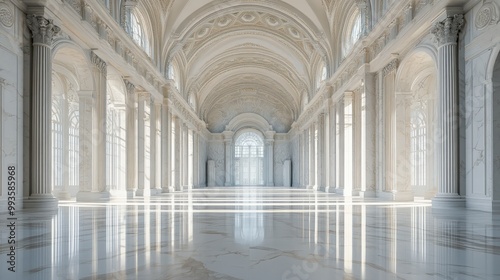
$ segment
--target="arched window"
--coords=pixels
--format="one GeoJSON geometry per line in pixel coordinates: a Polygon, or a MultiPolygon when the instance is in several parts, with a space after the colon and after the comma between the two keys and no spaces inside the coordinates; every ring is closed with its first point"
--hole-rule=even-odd
{"type": "Polygon", "coordinates": [[[63,183],[63,132],[62,115],[61,111],[62,107],[61,100],[62,98],[59,96],[54,96],[53,100],[52,109],[52,173],[52,184],[53,190],[62,188],[63,183]]]}
{"type": "Polygon", "coordinates": [[[264,144],[262,139],[256,132],[247,131],[238,136],[235,145],[235,185],[264,185],[264,172],[263,168],[264,150],[264,144]]]}
{"type": "Polygon", "coordinates": [[[358,41],[361,36],[362,29],[361,22],[361,15],[358,9],[357,8],[351,17],[350,17],[346,26],[347,28],[344,29],[343,44],[343,56],[345,57],[349,52],[357,41],[358,41]]]}
{"type": "Polygon", "coordinates": [[[318,74],[317,83],[317,88],[318,90],[322,83],[323,82],[327,79],[327,68],[325,64],[323,62],[322,64],[322,68],[321,66],[320,70],[318,74]]]}
{"type": "Polygon", "coordinates": [[[143,24],[139,19],[139,17],[133,11],[130,15],[130,34],[135,42],[150,56],[151,52],[149,40],[144,28],[143,24]]]}
{"type": "Polygon", "coordinates": [[[411,115],[411,160],[413,171],[412,169],[411,185],[417,187],[422,187],[427,185],[426,179],[426,170],[427,152],[426,148],[427,142],[426,140],[427,136],[427,130],[426,126],[425,115],[419,110],[414,110],[411,115]]]}
{"type": "Polygon", "coordinates": [[[78,104],[71,104],[70,108],[69,121],[69,182],[69,186],[79,186],[79,117],[78,104]],[[71,108],[75,106],[77,108],[71,108]]]}
{"type": "Polygon", "coordinates": [[[168,74],[168,79],[173,80],[177,89],[179,89],[179,78],[176,73],[175,68],[171,62],[168,67],[168,71],[167,76],[168,74]]]}

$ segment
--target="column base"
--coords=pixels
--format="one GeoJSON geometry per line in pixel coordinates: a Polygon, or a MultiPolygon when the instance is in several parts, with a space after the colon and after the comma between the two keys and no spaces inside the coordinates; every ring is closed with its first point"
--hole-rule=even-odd
{"type": "Polygon", "coordinates": [[[332,186],[326,186],[324,190],[326,193],[335,193],[336,188],[332,186]]]}
{"type": "Polygon", "coordinates": [[[385,200],[398,201],[414,201],[414,195],[412,192],[406,191],[390,191],[386,192],[381,192],[379,193],[379,197],[385,200]]]}
{"type": "Polygon", "coordinates": [[[128,192],[124,190],[110,190],[110,197],[113,199],[118,199],[127,198],[128,196],[128,192]]]}
{"type": "Polygon", "coordinates": [[[60,200],[70,200],[71,198],[70,194],[66,191],[62,191],[57,194],[57,199],[60,200]]]}
{"type": "Polygon", "coordinates": [[[493,200],[490,198],[483,198],[467,197],[466,200],[466,207],[467,209],[476,210],[487,212],[500,212],[500,200],[493,200]]]}
{"type": "Polygon", "coordinates": [[[308,185],[307,184],[306,189],[314,189],[314,185],[308,185]]]}
{"type": "Polygon", "coordinates": [[[79,202],[106,202],[110,200],[110,193],[108,192],[78,192],[76,196],[76,201],[79,202]]]}
{"type": "Polygon", "coordinates": [[[137,189],[135,195],[136,193],[136,196],[144,197],[148,197],[151,196],[151,190],[149,189],[137,189]]]}
{"type": "Polygon", "coordinates": [[[345,197],[350,197],[358,195],[358,192],[353,190],[345,189],[336,189],[336,193],[337,193],[345,197]]]}
{"type": "Polygon", "coordinates": [[[57,210],[58,208],[58,200],[51,194],[34,194],[29,197],[23,200],[23,207],[24,209],[35,210],[43,210],[50,211],[57,210]]]}
{"type": "Polygon", "coordinates": [[[439,194],[433,199],[432,200],[432,207],[436,209],[445,209],[464,208],[466,205],[466,201],[464,198],[457,195],[447,196],[439,195],[439,194]]]}
{"type": "Polygon", "coordinates": [[[136,194],[136,190],[127,190],[126,193],[127,199],[132,199],[136,197],[135,192],[136,194]]]}
{"type": "Polygon", "coordinates": [[[162,194],[165,193],[170,193],[174,192],[174,188],[171,186],[167,186],[169,187],[162,187],[161,192],[162,190],[162,194]]]}
{"type": "Polygon", "coordinates": [[[359,192],[360,197],[365,198],[372,198],[376,197],[376,195],[375,191],[369,190],[371,191],[360,191],[360,194],[359,192]]]}

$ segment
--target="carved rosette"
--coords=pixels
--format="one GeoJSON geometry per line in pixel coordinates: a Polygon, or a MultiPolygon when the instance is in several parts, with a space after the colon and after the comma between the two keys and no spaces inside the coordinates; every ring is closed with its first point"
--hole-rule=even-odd
{"type": "Polygon", "coordinates": [[[47,19],[44,17],[31,14],[27,16],[27,24],[28,28],[32,31],[33,43],[36,44],[40,44],[51,45],[54,37],[60,33],[61,29],[57,26],[53,24],[53,20],[47,19]]]}
{"type": "Polygon", "coordinates": [[[435,23],[434,27],[432,28],[431,33],[436,36],[439,46],[442,46],[448,44],[456,44],[458,39],[458,35],[462,28],[464,24],[464,16],[461,14],[457,14],[449,17],[444,20],[445,21],[435,23]]]}
{"type": "Polygon", "coordinates": [[[486,2],[482,6],[477,13],[475,17],[475,25],[478,30],[481,30],[490,25],[498,23],[499,19],[497,8],[497,7],[494,2],[486,2]]]}

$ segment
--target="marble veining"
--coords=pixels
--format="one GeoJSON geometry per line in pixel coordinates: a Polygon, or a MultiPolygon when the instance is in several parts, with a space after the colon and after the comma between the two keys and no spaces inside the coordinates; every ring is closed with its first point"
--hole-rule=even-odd
{"type": "Polygon", "coordinates": [[[7,228],[1,227],[1,279],[329,279],[500,279],[500,215],[462,209],[440,211],[432,210],[430,201],[402,202],[388,202],[375,199],[347,198],[338,195],[302,189],[253,187],[220,187],[170,193],[158,196],[103,203],[77,203],[73,201],[61,201],[56,214],[19,212],[17,224],[17,273],[7,272],[5,261],[7,228]]]}

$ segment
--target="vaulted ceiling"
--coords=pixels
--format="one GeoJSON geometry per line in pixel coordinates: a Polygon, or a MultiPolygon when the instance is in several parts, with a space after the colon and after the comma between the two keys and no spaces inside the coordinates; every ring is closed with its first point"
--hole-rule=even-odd
{"type": "Polygon", "coordinates": [[[330,70],[333,54],[332,10],[338,1],[356,5],[350,1],[316,0],[285,0],[281,1],[251,0],[155,0],[161,2],[160,6],[154,1],[140,1],[141,9],[153,13],[161,6],[161,13],[157,20],[150,20],[161,26],[162,42],[157,42],[161,51],[160,55],[165,67],[170,64],[175,65],[180,93],[187,98],[196,98],[198,116],[206,121],[211,132],[221,132],[229,121],[239,113],[254,112],[265,118],[277,132],[287,132],[300,113],[301,103],[304,95],[311,97],[316,89],[317,77],[324,63],[330,70]]]}

